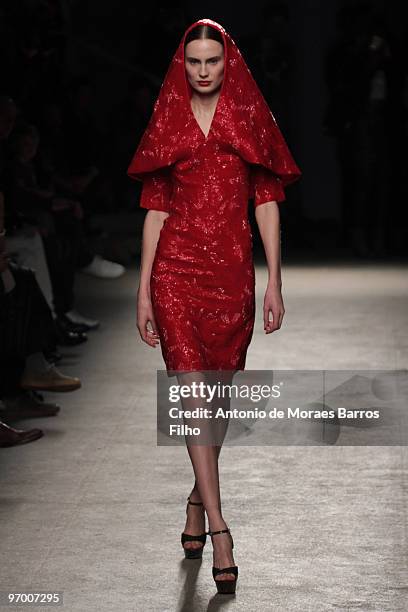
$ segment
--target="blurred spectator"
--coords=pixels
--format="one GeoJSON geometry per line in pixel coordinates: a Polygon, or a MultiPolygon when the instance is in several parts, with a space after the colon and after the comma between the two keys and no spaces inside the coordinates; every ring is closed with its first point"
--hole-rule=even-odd
{"type": "Polygon", "coordinates": [[[41,168],[43,172],[54,185],[58,189],[63,192],[68,196],[74,197],[83,192],[98,175],[99,171],[95,166],[91,166],[81,174],[73,174],[70,167],[68,151],[67,150],[67,138],[66,134],[67,130],[64,129],[63,112],[61,105],[55,102],[44,102],[38,121],[39,123],[41,138],[39,149],[39,157],[41,161],[41,168]]]}
{"type": "Polygon", "coordinates": [[[99,131],[94,116],[95,103],[93,86],[89,78],[85,76],[79,76],[71,79],[68,98],[63,109],[63,122],[65,149],[67,164],[67,173],[70,179],[71,188],[74,194],[80,196],[86,214],[96,211],[113,212],[115,208],[112,183],[109,165],[110,157],[106,137],[99,131]]]}
{"type": "Polygon", "coordinates": [[[53,322],[51,312],[38,285],[34,271],[29,268],[22,267],[9,260],[4,250],[1,256],[1,264],[2,282],[0,287],[1,297],[0,302],[1,320],[0,329],[2,350],[1,359],[1,368],[3,375],[7,372],[7,382],[3,382],[2,396],[13,393],[17,389],[22,389],[38,391],[72,391],[78,389],[81,385],[79,378],[64,376],[53,364],[48,362],[44,356],[44,351],[54,344],[55,339],[53,322]],[[14,286],[10,287],[4,276],[5,272],[9,272],[12,278],[14,286]],[[19,359],[22,364],[22,368],[16,368],[19,359]]]}
{"type": "Polygon", "coordinates": [[[129,180],[124,170],[127,166],[134,152],[135,145],[141,138],[152,113],[154,101],[153,89],[146,80],[134,76],[130,81],[125,97],[116,105],[112,108],[109,118],[110,148],[110,166],[114,181],[115,189],[115,196],[121,208],[135,209],[135,204],[140,193],[140,184],[129,180]]]}
{"type": "MultiPolygon", "coordinates": [[[[24,212],[17,206],[13,204],[13,182],[10,173],[10,165],[11,153],[9,145],[9,137],[13,130],[17,114],[17,110],[14,101],[6,96],[0,96],[0,188],[6,199],[5,212],[5,225],[7,232],[5,243],[7,250],[20,265],[29,267],[35,270],[37,280],[55,318],[53,298],[50,277],[42,240],[36,224],[36,220],[32,223],[33,210],[28,210],[28,217],[25,217],[24,212]]],[[[79,330],[72,328],[61,330],[59,340],[63,343],[75,344],[84,341],[87,337],[77,333],[79,330]]]]}
{"type": "Polygon", "coordinates": [[[80,315],[74,308],[74,290],[75,272],[78,267],[92,273],[95,268],[98,273],[98,267],[106,268],[111,278],[123,274],[123,267],[96,256],[88,244],[82,223],[83,211],[80,202],[57,192],[52,183],[44,186],[39,185],[36,156],[40,136],[35,126],[23,125],[15,129],[10,138],[10,145],[12,156],[9,166],[10,192],[10,199],[13,204],[14,211],[26,225],[38,227],[43,241],[53,289],[53,303],[58,325],[63,329],[72,323],[84,326],[80,331],[97,328],[99,322],[80,315]]]}
{"type": "Polygon", "coordinates": [[[79,379],[67,377],[61,374],[52,363],[46,361],[42,350],[53,344],[53,329],[51,313],[36,280],[33,270],[21,268],[10,262],[5,250],[4,229],[4,196],[0,190],[0,343],[1,347],[0,360],[0,446],[5,447],[32,441],[42,436],[43,432],[39,429],[32,429],[28,431],[14,429],[6,423],[21,418],[52,416],[58,414],[59,408],[56,404],[48,404],[23,389],[73,390],[81,385],[79,379]]]}
{"type": "Polygon", "coordinates": [[[326,63],[326,77],[330,98],[325,119],[326,131],[336,138],[338,160],[342,171],[343,211],[343,227],[355,254],[362,256],[383,255],[387,247],[385,231],[387,218],[386,212],[390,194],[390,140],[393,131],[392,114],[395,95],[395,59],[391,50],[390,39],[383,25],[383,19],[376,19],[370,4],[363,2],[343,8],[339,15],[340,33],[328,56],[326,63]]]}

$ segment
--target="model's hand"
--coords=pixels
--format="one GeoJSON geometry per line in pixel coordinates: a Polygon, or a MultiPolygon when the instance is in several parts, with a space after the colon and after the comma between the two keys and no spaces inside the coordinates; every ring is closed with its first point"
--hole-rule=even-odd
{"type": "Polygon", "coordinates": [[[159,336],[157,332],[157,328],[154,317],[151,301],[149,297],[138,294],[137,319],[137,327],[143,341],[153,348],[159,343],[159,336]],[[148,327],[149,321],[152,328],[151,331],[148,327]]]}
{"type": "Polygon", "coordinates": [[[282,322],[285,311],[280,286],[268,286],[265,294],[264,303],[264,330],[266,334],[272,333],[281,327],[282,322]],[[270,321],[270,313],[272,313],[272,321],[270,321]]]}

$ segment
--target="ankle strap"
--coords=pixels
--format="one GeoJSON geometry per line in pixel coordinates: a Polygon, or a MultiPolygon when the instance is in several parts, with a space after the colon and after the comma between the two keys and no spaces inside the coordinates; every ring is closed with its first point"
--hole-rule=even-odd
{"type": "Polygon", "coordinates": [[[226,529],[225,529],[217,531],[208,531],[207,534],[211,536],[222,533],[230,533],[230,529],[228,528],[226,529]]]}
{"type": "Polygon", "coordinates": [[[188,504],[193,505],[203,505],[203,502],[194,502],[190,501],[190,495],[187,499],[188,504]]]}

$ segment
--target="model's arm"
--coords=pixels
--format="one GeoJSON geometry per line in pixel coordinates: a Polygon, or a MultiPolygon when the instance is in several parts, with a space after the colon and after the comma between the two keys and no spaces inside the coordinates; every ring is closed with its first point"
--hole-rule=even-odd
{"type": "Polygon", "coordinates": [[[280,328],[285,311],[281,291],[281,260],[280,237],[280,216],[279,207],[276,201],[269,201],[255,207],[255,216],[263,244],[267,261],[268,273],[268,282],[264,300],[264,305],[263,312],[265,333],[270,333],[280,328]],[[269,313],[272,312],[272,321],[269,320],[269,313]]]}
{"type": "Polygon", "coordinates": [[[158,334],[152,306],[150,290],[150,280],[153,262],[155,255],[160,232],[163,226],[165,220],[170,214],[166,212],[157,210],[148,210],[144,222],[142,239],[140,277],[137,298],[137,326],[142,339],[150,346],[155,347],[159,342],[159,338],[158,334]],[[152,331],[147,328],[150,321],[152,331]]]}

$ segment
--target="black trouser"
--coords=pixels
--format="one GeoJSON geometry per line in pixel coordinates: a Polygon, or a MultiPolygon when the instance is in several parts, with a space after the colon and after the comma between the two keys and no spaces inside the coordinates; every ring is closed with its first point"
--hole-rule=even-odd
{"type": "Polygon", "coordinates": [[[54,323],[51,311],[37,282],[35,273],[32,269],[19,266],[13,262],[9,262],[9,268],[15,280],[15,286],[10,292],[0,294],[0,344],[1,348],[0,363],[0,393],[7,395],[18,388],[26,356],[31,354],[54,348],[56,342],[54,323]]]}
{"type": "Polygon", "coordinates": [[[55,311],[57,315],[61,315],[74,308],[74,285],[76,269],[87,266],[92,261],[94,254],[88,245],[82,221],[74,216],[71,210],[55,213],[52,218],[54,231],[43,237],[44,246],[53,290],[55,311]]]}

